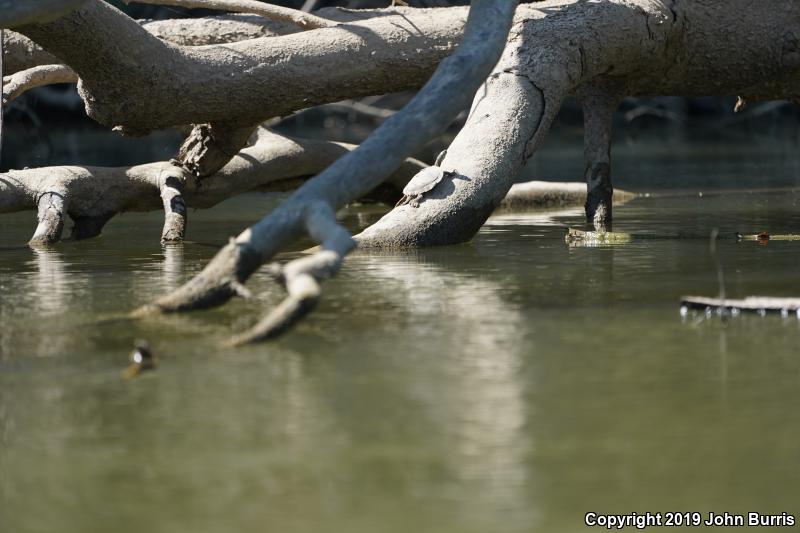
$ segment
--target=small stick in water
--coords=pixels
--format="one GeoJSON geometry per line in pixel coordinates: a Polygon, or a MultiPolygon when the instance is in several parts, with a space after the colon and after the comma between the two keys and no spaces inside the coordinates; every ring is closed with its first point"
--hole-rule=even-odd
{"type": "Polygon", "coordinates": [[[711,233],[710,242],[710,252],[714,261],[718,278],[719,290],[719,299],[724,301],[726,298],[725,283],[724,272],[717,253],[716,242],[719,235],[719,231],[718,228],[714,228],[711,233]]]}

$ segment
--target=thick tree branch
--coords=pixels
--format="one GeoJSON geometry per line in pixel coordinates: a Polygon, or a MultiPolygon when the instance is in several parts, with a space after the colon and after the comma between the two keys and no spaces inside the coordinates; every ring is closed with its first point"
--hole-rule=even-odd
{"type": "Polygon", "coordinates": [[[125,4],[134,3],[183,7],[191,9],[196,8],[209,9],[258,15],[268,19],[292,23],[304,29],[314,29],[334,26],[337,23],[304,12],[255,0],[124,0],[125,4]]]}
{"type": "Polygon", "coordinates": [[[57,83],[77,83],[78,79],[77,74],[71,69],[64,65],[44,65],[17,72],[3,79],[3,104],[13,101],[25,92],[34,88],[57,83]]]}
{"type": "MultiPolygon", "coordinates": [[[[186,207],[207,208],[235,195],[254,190],[267,192],[292,190],[354,148],[347,144],[290,138],[261,129],[257,143],[244,150],[217,173],[205,179],[199,187],[193,176],[168,162],[161,162],[122,168],[63,166],[10,171],[0,175],[0,213],[44,208],[46,213],[62,213],[57,217],[48,215],[45,219],[50,221],[68,214],[75,222],[73,238],[86,238],[98,235],[107,221],[117,213],[128,211],[150,211],[163,208],[165,212],[165,228],[161,238],[165,241],[177,241],[185,231],[186,207]],[[55,201],[63,202],[53,210],[50,206],[55,201]]],[[[387,180],[396,196],[409,178],[422,168],[422,164],[414,160],[408,160],[387,180]]],[[[61,235],[60,226],[47,221],[46,230],[37,231],[36,243],[53,244],[61,235]]]]}
{"type": "MultiPolygon", "coordinates": [[[[183,19],[173,19],[154,21],[138,21],[148,32],[161,39],[177,45],[186,46],[197,46],[228,43],[257,38],[291,34],[300,31],[295,25],[267,20],[257,16],[239,15],[183,19]]],[[[12,31],[6,31],[4,42],[4,58],[6,62],[6,75],[37,66],[60,63],[57,58],[23,35],[12,31]]]]}
{"type": "Polygon", "coordinates": [[[27,26],[18,30],[73,67],[80,77],[79,91],[84,98],[88,113],[101,123],[134,134],[145,133],[154,129],[186,124],[217,123],[247,126],[306,107],[356,97],[417,88],[429,77],[440,60],[452,51],[461,34],[466,13],[465,9],[401,10],[397,13],[292,35],[204,47],[176,47],[157,38],[119,11],[99,0],[88,0],[84,7],[51,23],[27,26]]]}
{"type": "Polygon", "coordinates": [[[249,330],[233,338],[230,342],[236,346],[271,339],[282,334],[311,312],[318,303],[322,293],[320,281],[335,275],[341,266],[345,256],[355,247],[355,243],[348,231],[337,222],[335,214],[325,201],[307,205],[304,218],[306,222],[306,231],[321,247],[308,256],[291,261],[283,266],[276,264],[271,265],[271,273],[286,289],[288,297],[249,330]]]}
{"type": "Polygon", "coordinates": [[[264,262],[277,252],[281,247],[308,227],[311,207],[323,203],[335,210],[374,188],[401,163],[406,155],[422,147],[445,128],[468,104],[469,100],[498,59],[503,49],[517,2],[495,2],[491,0],[475,0],[471,8],[463,42],[455,54],[441,63],[434,76],[405,108],[382,124],[361,146],[338,160],[321,174],[308,182],[272,213],[244,232],[217,254],[203,272],[175,292],[160,299],[153,305],[139,310],[137,314],[173,312],[210,307],[223,303],[235,295],[235,286],[242,283],[264,262]]]}

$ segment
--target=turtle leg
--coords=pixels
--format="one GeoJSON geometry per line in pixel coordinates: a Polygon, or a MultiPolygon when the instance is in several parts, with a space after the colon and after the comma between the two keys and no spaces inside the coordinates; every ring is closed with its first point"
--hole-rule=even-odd
{"type": "Polygon", "coordinates": [[[593,225],[596,231],[610,231],[612,223],[612,208],[613,188],[611,178],[610,153],[612,121],[613,115],[619,104],[620,99],[615,92],[592,87],[582,94],[585,133],[584,133],[585,177],[587,184],[587,198],[585,206],[587,221],[593,225]]]}

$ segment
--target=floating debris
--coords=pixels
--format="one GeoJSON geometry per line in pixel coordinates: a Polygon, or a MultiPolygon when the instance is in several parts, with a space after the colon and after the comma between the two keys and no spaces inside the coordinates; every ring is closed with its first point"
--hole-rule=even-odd
{"type": "Polygon", "coordinates": [[[750,296],[743,299],[727,299],[691,296],[683,296],[681,300],[681,315],[685,316],[689,310],[701,311],[710,316],[714,314],[737,316],[742,313],[753,313],[763,316],[770,314],[779,314],[786,319],[794,315],[800,320],[800,298],[782,298],[750,296]]]}
{"type": "Polygon", "coordinates": [[[127,380],[136,377],[144,371],[153,370],[156,368],[156,359],[147,342],[143,340],[136,340],[134,349],[129,356],[130,364],[122,373],[123,379],[127,380]]]}
{"type": "Polygon", "coordinates": [[[745,234],[737,233],[736,236],[738,241],[753,241],[764,244],[770,241],[800,241],[800,235],[792,234],[780,234],[772,235],[767,232],[763,232],[756,234],[745,234]]]}
{"type": "Polygon", "coordinates": [[[568,244],[575,245],[591,246],[605,244],[622,244],[630,242],[634,237],[629,233],[586,231],[569,228],[565,239],[568,244]]]}

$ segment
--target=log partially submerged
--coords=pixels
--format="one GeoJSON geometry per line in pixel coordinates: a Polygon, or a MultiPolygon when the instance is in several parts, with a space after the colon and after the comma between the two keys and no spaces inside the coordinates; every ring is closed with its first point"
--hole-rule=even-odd
{"type": "Polygon", "coordinates": [[[571,245],[592,246],[600,245],[623,244],[628,243],[634,238],[633,234],[621,232],[595,231],[585,231],[572,228],[569,228],[565,239],[567,243],[571,245]]]}
{"type": "Polygon", "coordinates": [[[762,232],[757,234],[743,234],[737,233],[736,236],[738,241],[754,241],[761,244],[765,244],[770,241],[800,241],[800,235],[794,234],[770,234],[766,232],[762,232]]]}
{"type": "Polygon", "coordinates": [[[695,310],[707,312],[716,312],[721,314],[736,315],[743,312],[756,313],[763,316],[767,314],[780,314],[785,317],[796,315],[800,320],[800,298],[783,298],[750,296],[743,299],[728,299],[692,296],[683,296],[681,300],[681,310],[695,310]]]}
{"type": "MultiPolygon", "coordinates": [[[[584,182],[555,182],[531,181],[513,185],[505,197],[501,202],[499,208],[516,210],[528,208],[559,208],[583,206],[587,199],[587,188],[584,182]]],[[[617,189],[613,193],[613,201],[615,205],[621,205],[637,197],[635,193],[617,189]]]]}
{"type": "MultiPolygon", "coordinates": [[[[181,312],[221,305],[237,294],[253,272],[304,233],[323,245],[322,254],[272,269],[289,294],[284,306],[236,342],[268,338],[309,311],[319,298],[319,282],[336,271],[353,244],[332,214],[339,208],[373,190],[410,154],[420,149],[468,105],[468,96],[476,95],[467,123],[449,147],[440,167],[451,176],[428,193],[418,207],[401,205],[356,237],[359,247],[394,248],[454,244],[470,240],[509,192],[523,166],[541,145],[564,99],[572,94],[583,104],[585,121],[584,162],[589,195],[585,215],[598,231],[612,229],[611,130],[613,110],[625,95],[741,95],[743,100],[797,99],[800,69],[797,40],[800,3],[787,1],[768,3],[753,17],[750,0],[609,0],[601,2],[554,0],[521,5],[509,32],[517,1],[474,0],[463,39],[465,8],[383,10],[376,17],[280,37],[258,38],[225,45],[179,46],[165,42],[102,0],[84,0],[82,7],[58,20],[15,28],[80,75],[79,91],[92,118],[131,134],[142,134],[165,127],[199,124],[198,138],[191,137],[181,167],[149,167],[145,185],[148,204],[166,209],[165,240],[181,238],[187,206],[194,207],[206,194],[192,198],[195,182],[234,155],[231,148],[261,121],[319,104],[421,87],[439,65],[436,76],[403,111],[391,117],[362,145],[307,182],[276,209],[229,244],[194,279],[145,308],[140,314],[181,312]]],[[[63,215],[96,208],[76,200],[87,196],[77,189],[108,185],[93,178],[91,170],[72,175],[72,167],[62,167],[63,180],[52,180],[53,171],[39,171],[37,182],[0,180],[0,208],[31,203],[38,209],[41,241],[56,238],[63,215]],[[31,188],[45,194],[26,194],[31,188]]],[[[92,231],[110,212],[92,211],[92,231]]]]}

